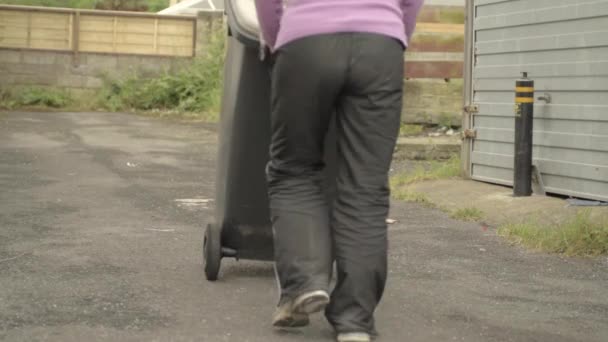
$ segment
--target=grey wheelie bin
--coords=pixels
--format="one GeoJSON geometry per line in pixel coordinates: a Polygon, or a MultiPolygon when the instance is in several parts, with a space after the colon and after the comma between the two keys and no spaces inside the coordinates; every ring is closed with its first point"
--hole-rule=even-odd
{"type": "Polygon", "coordinates": [[[225,7],[228,18],[228,27],[227,48],[220,120],[219,144],[216,179],[216,209],[214,222],[208,224],[204,236],[203,253],[205,274],[208,280],[213,281],[217,279],[222,257],[228,257],[259,260],[272,260],[273,255],[271,226],[269,220],[269,209],[265,178],[265,166],[268,160],[270,133],[269,113],[270,109],[270,77],[269,66],[262,62],[259,57],[258,24],[254,0],[225,0],[225,7]]]}
{"type": "MultiPolygon", "coordinates": [[[[206,278],[211,281],[217,280],[222,258],[229,257],[243,259],[269,261],[273,260],[273,240],[266,183],[265,168],[268,161],[270,137],[270,65],[260,60],[259,26],[256,13],[254,0],[226,0],[225,5],[228,22],[227,50],[220,120],[219,145],[217,160],[216,187],[216,210],[213,221],[207,225],[204,236],[203,248],[204,268],[206,278]]],[[[326,158],[336,150],[331,148],[330,153],[326,153],[326,158]]],[[[334,189],[328,184],[327,189],[334,189]]]]}

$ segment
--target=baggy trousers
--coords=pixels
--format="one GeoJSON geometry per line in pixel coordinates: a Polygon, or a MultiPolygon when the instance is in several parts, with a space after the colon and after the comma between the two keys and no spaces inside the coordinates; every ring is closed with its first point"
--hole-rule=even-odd
{"type": "Polygon", "coordinates": [[[276,269],[281,291],[281,301],[290,300],[307,291],[329,289],[334,260],[337,267],[337,282],[331,294],[331,301],[326,310],[326,317],[338,332],[366,332],[374,334],[374,311],[382,296],[387,278],[387,218],[389,205],[388,173],[399,128],[402,104],[404,49],[399,41],[385,36],[365,33],[341,33],[306,37],[287,44],[277,52],[272,79],[272,135],[267,175],[274,237],[276,269]],[[333,119],[336,124],[337,153],[334,203],[328,203],[324,187],[324,144],[329,125],[333,119]]]}

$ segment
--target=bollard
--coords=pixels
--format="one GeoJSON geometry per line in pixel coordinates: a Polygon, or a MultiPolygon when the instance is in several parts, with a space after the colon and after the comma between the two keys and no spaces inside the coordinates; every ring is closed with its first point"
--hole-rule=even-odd
{"type": "Polygon", "coordinates": [[[534,81],[527,78],[527,72],[523,72],[523,78],[516,81],[516,91],[515,100],[516,104],[514,154],[514,186],[513,193],[515,197],[531,196],[532,192],[532,163],[533,141],[533,122],[534,100],[534,81]]]}

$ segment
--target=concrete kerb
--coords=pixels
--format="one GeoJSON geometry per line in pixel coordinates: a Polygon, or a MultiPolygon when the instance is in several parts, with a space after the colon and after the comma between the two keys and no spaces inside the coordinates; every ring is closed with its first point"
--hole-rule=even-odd
{"type": "MultiPolygon", "coordinates": [[[[512,188],[470,180],[457,179],[455,180],[446,180],[428,181],[410,184],[407,188],[412,192],[424,194],[429,201],[443,210],[451,213],[460,209],[475,208],[483,212],[482,222],[493,227],[499,227],[506,224],[515,223],[524,223],[537,222],[542,224],[553,225],[558,224],[575,216],[583,207],[571,207],[564,199],[557,197],[534,195],[530,197],[522,197],[516,198],[512,196],[512,188]]],[[[592,217],[608,217],[608,207],[587,207],[591,212],[592,217]]]]}
{"type": "Polygon", "coordinates": [[[395,159],[422,160],[444,160],[460,153],[461,145],[461,138],[457,135],[451,136],[429,137],[401,137],[398,139],[394,157],[395,159]]]}

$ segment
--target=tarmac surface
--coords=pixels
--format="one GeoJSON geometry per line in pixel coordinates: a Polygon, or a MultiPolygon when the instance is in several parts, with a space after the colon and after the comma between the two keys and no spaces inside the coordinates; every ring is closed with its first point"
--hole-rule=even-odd
{"type": "MultiPolygon", "coordinates": [[[[322,317],[316,317],[309,328],[298,331],[275,331],[269,324],[277,296],[271,263],[224,260],[219,282],[206,282],[202,269],[201,244],[204,226],[212,217],[217,133],[212,125],[174,122],[115,113],[11,113],[0,113],[0,340],[7,341],[331,341],[334,333],[322,317]]],[[[390,217],[398,221],[390,226],[390,277],[385,296],[376,316],[381,341],[608,341],[608,259],[570,259],[530,252],[504,243],[490,227],[455,221],[440,211],[397,201],[390,217]]]]}

